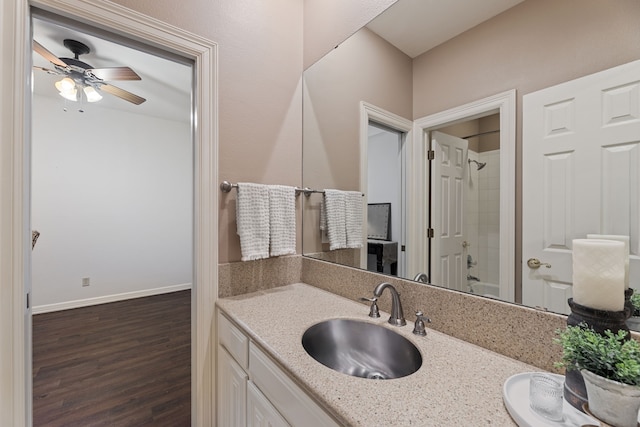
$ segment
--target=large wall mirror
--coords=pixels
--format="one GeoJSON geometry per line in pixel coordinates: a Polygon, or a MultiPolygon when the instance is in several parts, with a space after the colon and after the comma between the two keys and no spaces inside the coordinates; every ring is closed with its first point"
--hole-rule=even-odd
{"type": "MultiPolygon", "coordinates": [[[[635,0],[621,0],[614,5],[596,0],[537,0],[487,1],[476,11],[466,2],[448,2],[444,5],[412,0],[400,0],[304,72],[303,119],[303,185],[311,188],[361,191],[365,196],[364,248],[331,251],[319,228],[322,195],[313,195],[303,201],[303,255],[509,301],[540,305],[523,294],[523,278],[539,277],[554,278],[554,269],[529,269],[527,243],[523,241],[523,201],[530,197],[523,190],[523,169],[529,160],[523,157],[523,102],[527,95],[640,59],[640,5],[635,0]],[[368,220],[380,219],[379,206],[384,206],[385,239],[367,234],[368,220]],[[443,223],[465,230],[455,240],[440,239],[443,223]],[[459,191],[443,195],[440,177],[445,176],[459,191]]],[[[544,305],[551,311],[566,312],[564,303],[544,305]]],[[[597,234],[614,234],[601,227],[588,231],[597,234]]],[[[582,230],[573,230],[572,238],[582,238],[582,230]]],[[[558,298],[570,295],[565,288],[558,298]]]]}

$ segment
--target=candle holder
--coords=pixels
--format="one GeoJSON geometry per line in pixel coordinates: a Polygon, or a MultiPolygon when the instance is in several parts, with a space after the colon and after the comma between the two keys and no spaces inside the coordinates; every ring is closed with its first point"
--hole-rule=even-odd
{"type": "MultiPolygon", "coordinates": [[[[627,298],[630,298],[633,292],[630,288],[630,292],[625,291],[625,309],[621,311],[612,311],[600,310],[578,304],[573,301],[573,298],[569,298],[568,301],[571,311],[567,319],[567,326],[579,326],[584,323],[598,333],[603,334],[605,330],[611,330],[614,334],[621,330],[627,331],[627,339],[630,339],[629,329],[626,322],[630,315],[626,304],[627,298]]],[[[565,377],[564,397],[572,406],[583,412],[583,405],[588,402],[586,389],[582,375],[577,369],[567,370],[565,377]]]]}

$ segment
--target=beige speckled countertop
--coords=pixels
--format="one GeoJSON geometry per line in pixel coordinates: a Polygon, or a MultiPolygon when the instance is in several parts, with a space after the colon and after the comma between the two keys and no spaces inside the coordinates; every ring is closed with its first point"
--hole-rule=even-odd
{"type": "Polygon", "coordinates": [[[426,337],[420,337],[412,334],[414,315],[405,312],[408,324],[404,327],[395,327],[386,323],[389,315],[381,312],[380,319],[369,319],[367,306],[301,283],[218,300],[217,306],[239,326],[324,408],[343,424],[349,426],[443,426],[486,425],[509,426],[515,425],[504,406],[502,398],[502,387],[507,378],[517,373],[535,371],[539,369],[429,329],[426,337]],[[318,363],[307,354],[301,344],[301,337],[308,327],[321,321],[337,317],[354,319],[383,325],[413,341],[419,348],[423,358],[423,366],[414,374],[403,378],[390,380],[373,380],[358,378],[337,372],[318,363]]]}

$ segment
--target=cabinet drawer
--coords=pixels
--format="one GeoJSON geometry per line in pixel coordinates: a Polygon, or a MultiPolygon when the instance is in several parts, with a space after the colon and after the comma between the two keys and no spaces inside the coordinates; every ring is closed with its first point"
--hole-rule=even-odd
{"type": "Polygon", "coordinates": [[[249,341],[247,336],[227,319],[221,312],[218,312],[217,320],[218,336],[218,341],[231,355],[242,368],[246,370],[248,366],[248,345],[249,341]]]}
{"type": "Polygon", "coordinates": [[[251,341],[249,351],[249,375],[252,380],[280,413],[292,426],[316,427],[325,426],[336,427],[340,426],[301,389],[265,354],[251,341]]]}

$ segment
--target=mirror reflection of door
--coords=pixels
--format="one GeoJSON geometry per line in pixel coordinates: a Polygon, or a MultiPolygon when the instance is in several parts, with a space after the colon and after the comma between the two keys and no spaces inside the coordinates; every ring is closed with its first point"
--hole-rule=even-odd
{"type": "Polygon", "coordinates": [[[432,133],[432,146],[436,154],[433,163],[433,170],[432,177],[431,222],[434,233],[431,246],[430,267],[433,282],[455,289],[492,297],[499,298],[500,267],[500,116],[498,113],[444,127],[432,133]],[[437,153],[445,148],[450,158],[445,160],[440,152],[440,161],[437,153]]]}
{"type": "Polygon", "coordinates": [[[367,165],[368,174],[366,195],[368,204],[390,203],[390,229],[386,241],[378,238],[367,238],[367,270],[387,273],[403,277],[407,268],[403,249],[405,230],[405,184],[404,149],[403,144],[405,137],[404,133],[374,122],[369,121],[368,130],[367,165]]]}
{"type": "Polygon", "coordinates": [[[433,132],[431,146],[435,154],[432,164],[432,188],[431,211],[433,238],[431,262],[431,278],[434,282],[451,289],[462,290],[464,270],[463,263],[467,249],[468,230],[465,221],[466,217],[465,212],[467,189],[465,179],[467,175],[467,162],[468,140],[452,136],[439,132],[433,132]]]}
{"type": "Polygon", "coordinates": [[[590,234],[630,236],[630,284],[638,283],[640,272],[640,194],[638,190],[640,158],[640,110],[638,105],[640,60],[526,95],[523,99],[523,194],[528,195],[523,200],[523,304],[542,307],[558,313],[569,313],[567,299],[572,296],[572,239],[586,238],[590,234]],[[529,267],[526,260],[536,258],[550,267],[529,267]]]}

